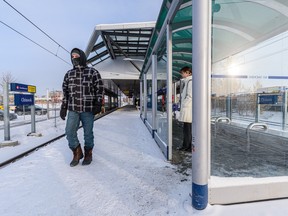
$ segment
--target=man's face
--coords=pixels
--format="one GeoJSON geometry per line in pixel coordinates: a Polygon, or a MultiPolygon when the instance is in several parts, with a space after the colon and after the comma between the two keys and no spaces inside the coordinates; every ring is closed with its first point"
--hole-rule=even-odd
{"type": "Polygon", "coordinates": [[[77,53],[72,53],[71,57],[72,55],[72,59],[75,58],[80,58],[80,55],[77,53]]]}
{"type": "Polygon", "coordinates": [[[71,56],[73,65],[75,66],[79,66],[80,64],[80,54],[76,53],[72,53],[71,56]]]}

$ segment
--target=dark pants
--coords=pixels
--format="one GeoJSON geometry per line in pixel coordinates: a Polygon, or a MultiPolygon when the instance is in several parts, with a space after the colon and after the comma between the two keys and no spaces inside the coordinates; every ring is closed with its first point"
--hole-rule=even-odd
{"type": "Polygon", "coordinates": [[[184,122],[183,133],[183,147],[186,148],[191,148],[192,142],[192,123],[188,123],[184,122]]]}

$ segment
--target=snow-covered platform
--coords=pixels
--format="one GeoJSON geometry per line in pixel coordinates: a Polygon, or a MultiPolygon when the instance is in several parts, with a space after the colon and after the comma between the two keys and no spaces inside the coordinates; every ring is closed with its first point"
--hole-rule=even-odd
{"type": "MultiPolygon", "coordinates": [[[[166,161],[163,155],[140,118],[140,112],[135,108],[122,108],[96,121],[94,129],[95,143],[92,163],[88,166],[79,165],[73,168],[69,166],[72,155],[65,138],[60,139],[1,169],[0,194],[1,205],[0,215],[60,215],[142,215],[187,215],[192,214],[191,199],[189,195],[191,191],[191,181],[177,172],[177,168],[166,161]]],[[[32,142],[42,142],[45,136],[51,138],[52,133],[56,136],[64,132],[64,124],[60,121],[56,129],[51,122],[42,122],[37,126],[37,131],[42,133],[43,137],[27,137],[25,131],[22,136],[19,127],[17,138],[20,142],[19,147],[9,147],[1,148],[0,152],[5,151],[11,155],[12,150],[21,151],[16,148],[32,145],[32,142]],[[40,124],[49,124],[41,127],[40,124]]],[[[83,130],[79,129],[78,135],[83,145],[83,130]]],[[[0,157],[4,157],[4,153],[0,157]]]]}

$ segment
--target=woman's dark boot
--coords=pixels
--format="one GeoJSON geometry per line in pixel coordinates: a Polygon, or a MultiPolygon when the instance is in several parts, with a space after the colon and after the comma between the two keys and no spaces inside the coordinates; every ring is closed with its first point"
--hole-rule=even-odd
{"type": "Polygon", "coordinates": [[[92,161],[92,148],[89,148],[89,149],[85,147],[84,146],[85,154],[84,159],[82,163],[82,165],[89,165],[92,161]]]}
{"type": "Polygon", "coordinates": [[[73,150],[72,148],[73,154],[73,158],[70,164],[71,168],[72,167],[76,166],[79,162],[79,160],[83,158],[83,153],[80,145],[79,145],[73,150]]]}

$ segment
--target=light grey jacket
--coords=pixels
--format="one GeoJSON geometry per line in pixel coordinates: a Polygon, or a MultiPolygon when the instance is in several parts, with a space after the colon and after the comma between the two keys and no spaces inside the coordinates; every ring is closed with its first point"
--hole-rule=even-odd
{"type": "Polygon", "coordinates": [[[182,85],[180,86],[183,86],[181,90],[181,95],[180,114],[178,120],[182,122],[192,123],[192,75],[181,80],[182,85]]]}

